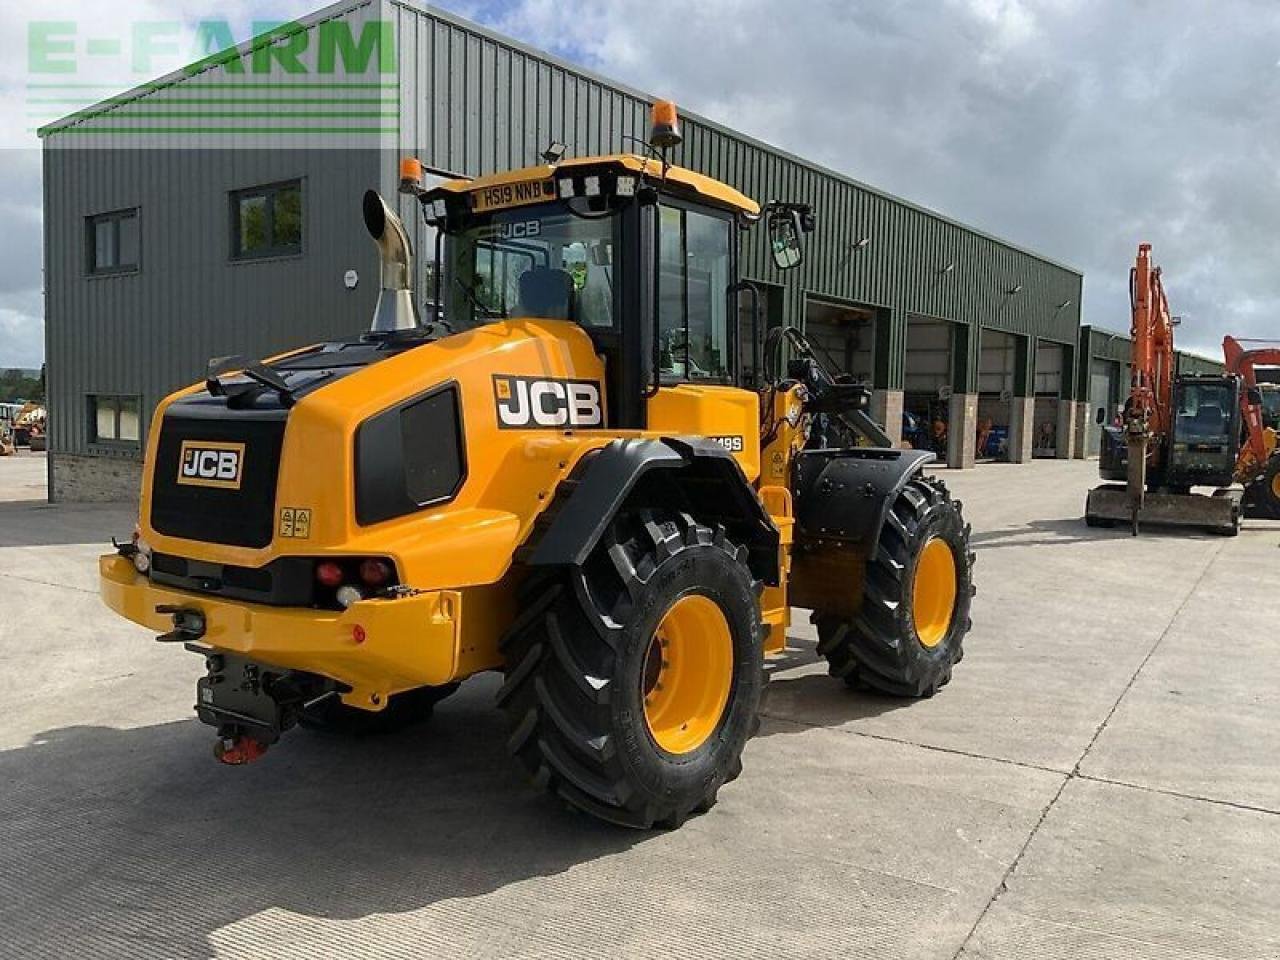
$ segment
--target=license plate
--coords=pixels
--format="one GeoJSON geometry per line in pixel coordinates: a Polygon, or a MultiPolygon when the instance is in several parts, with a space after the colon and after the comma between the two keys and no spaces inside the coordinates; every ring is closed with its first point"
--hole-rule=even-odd
{"type": "Polygon", "coordinates": [[[472,208],[474,212],[480,213],[543,202],[554,198],[555,194],[554,181],[545,180],[496,185],[473,191],[471,195],[472,208]]]}

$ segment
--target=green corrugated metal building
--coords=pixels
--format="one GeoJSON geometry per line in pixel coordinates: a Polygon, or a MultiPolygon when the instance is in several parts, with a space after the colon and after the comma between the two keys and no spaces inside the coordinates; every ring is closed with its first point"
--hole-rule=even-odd
{"type": "MultiPolygon", "coordinates": [[[[350,0],[198,66],[135,89],[45,128],[46,322],[51,418],[51,491],[68,499],[132,495],[151,408],[170,390],[202,377],[209,356],[262,356],[315,339],[348,335],[366,327],[376,293],[376,255],[361,226],[359,198],[367,186],[395,196],[398,156],[413,153],[433,167],[472,176],[532,164],[553,139],[565,143],[570,156],[633,151],[647,132],[651,98],[440,11],[393,0],[350,0]],[[217,99],[219,119],[196,105],[217,99]]],[[[1078,271],[686,112],[674,162],[722,179],[758,199],[808,200],[819,216],[804,266],[783,278],[769,266],[760,230],[746,242],[745,273],[763,284],[769,317],[805,327],[851,373],[874,383],[878,415],[895,435],[904,423],[946,425],[946,457],[954,467],[972,464],[976,451],[1022,461],[1033,454],[1072,456],[1080,379],[1070,374],[1089,358],[1077,348],[1082,277],[1078,271]],[[985,424],[993,428],[982,452],[975,449],[985,424]]],[[[400,214],[415,226],[417,250],[428,255],[435,245],[406,200],[400,214]]]]}

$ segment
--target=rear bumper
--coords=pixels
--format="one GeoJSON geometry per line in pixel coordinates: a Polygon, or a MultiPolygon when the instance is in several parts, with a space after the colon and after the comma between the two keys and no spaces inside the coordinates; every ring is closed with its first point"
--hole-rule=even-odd
{"type": "Polygon", "coordinates": [[[127,558],[114,554],[100,556],[100,594],[105,604],[119,615],[162,634],[173,627],[171,615],[156,612],[157,605],[179,606],[203,613],[206,627],[200,642],[212,648],[237,653],[257,662],[328,677],[352,688],[342,700],[361,707],[384,702],[391,694],[425,685],[441,685],[457,679],[461,593],[454,591],[425,592],[398,598],[360,601],[342,612],[266,606],[227,600],[155,585],[146,576],[139,574],[127,558]],[[355,626],[363,627],[364,642],[357,642],[355,626]]]}

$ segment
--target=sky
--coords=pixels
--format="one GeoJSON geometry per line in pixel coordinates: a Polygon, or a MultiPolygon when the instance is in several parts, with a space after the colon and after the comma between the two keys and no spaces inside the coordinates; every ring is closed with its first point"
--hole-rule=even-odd
{"type": "MultiPolygon", "coordinates": [[[[1280,339],[1280,271],[1274,264],[1280,223],[1280,2],[1259,0],[828,0],[784,4],[762,0],[650,0],[641,7],[617,0],[445,0],[437,5],[710,118],[1084,271],[1083,322],[1122,331],[1129,327],[1127,276],[1139,241],[1150,241],[1164,273],[1181,347],[1219,357],[1222,334],[1280,339]]],[[[38,367],[43,355],[40,160],[29,99],[28,6],[6,1],[0,13],[0,230],[0,367],[38,367]]],[[[196,23],[209,15],[228,19],[241,39],[255,20],[280,21],[318,9],[322,0],[138,0],[113,5],[121,19],[177,22],[177,48],[190,49],[196,23]]],[[[102,4],[71,0],[56,5],[57,18],[87,25],[101,19],[102,4]]],[[[121,69],[83,67],[87,79],[121,80],[121,69]]],[[[133,84],[179,64],[158,62],[150,73],[122,77],[133,84]]]]}

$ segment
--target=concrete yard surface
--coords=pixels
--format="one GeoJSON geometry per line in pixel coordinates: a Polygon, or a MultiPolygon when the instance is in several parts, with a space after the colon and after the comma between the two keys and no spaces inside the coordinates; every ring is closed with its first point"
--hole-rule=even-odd
{"type": "Polygon", "coordinates": [[[471,680],[424,726],[395,736],[357,741],[293,731],[258,764],[232,769],[213,762],[213,732],[191,716],[199,659],[111,615],[97,600],[95,558],[112,537],[131,532],[132,506],[43,504],[43,456],[0,458],[0,817],[0,957],[525,957],[1140,958],[1280,958],[1280,569],[1280,525],[1250,522],[1236,539],[1184,531],[1143,534],[1087,529],[1080,516],[1096,464],[1053,460],[942,473],[971,520],[977,557],[973,631],[952,682],[931,700],[907,702],[846,690],[819,663],[807,618],[798,613],[788,654],[772,666],[760,735],[747,746],[745,770],[712,811],[674,832],[631,833],[569,812],[524,783],[505,754],[505,723],[493,705],[495,677],[471,680]]]}

